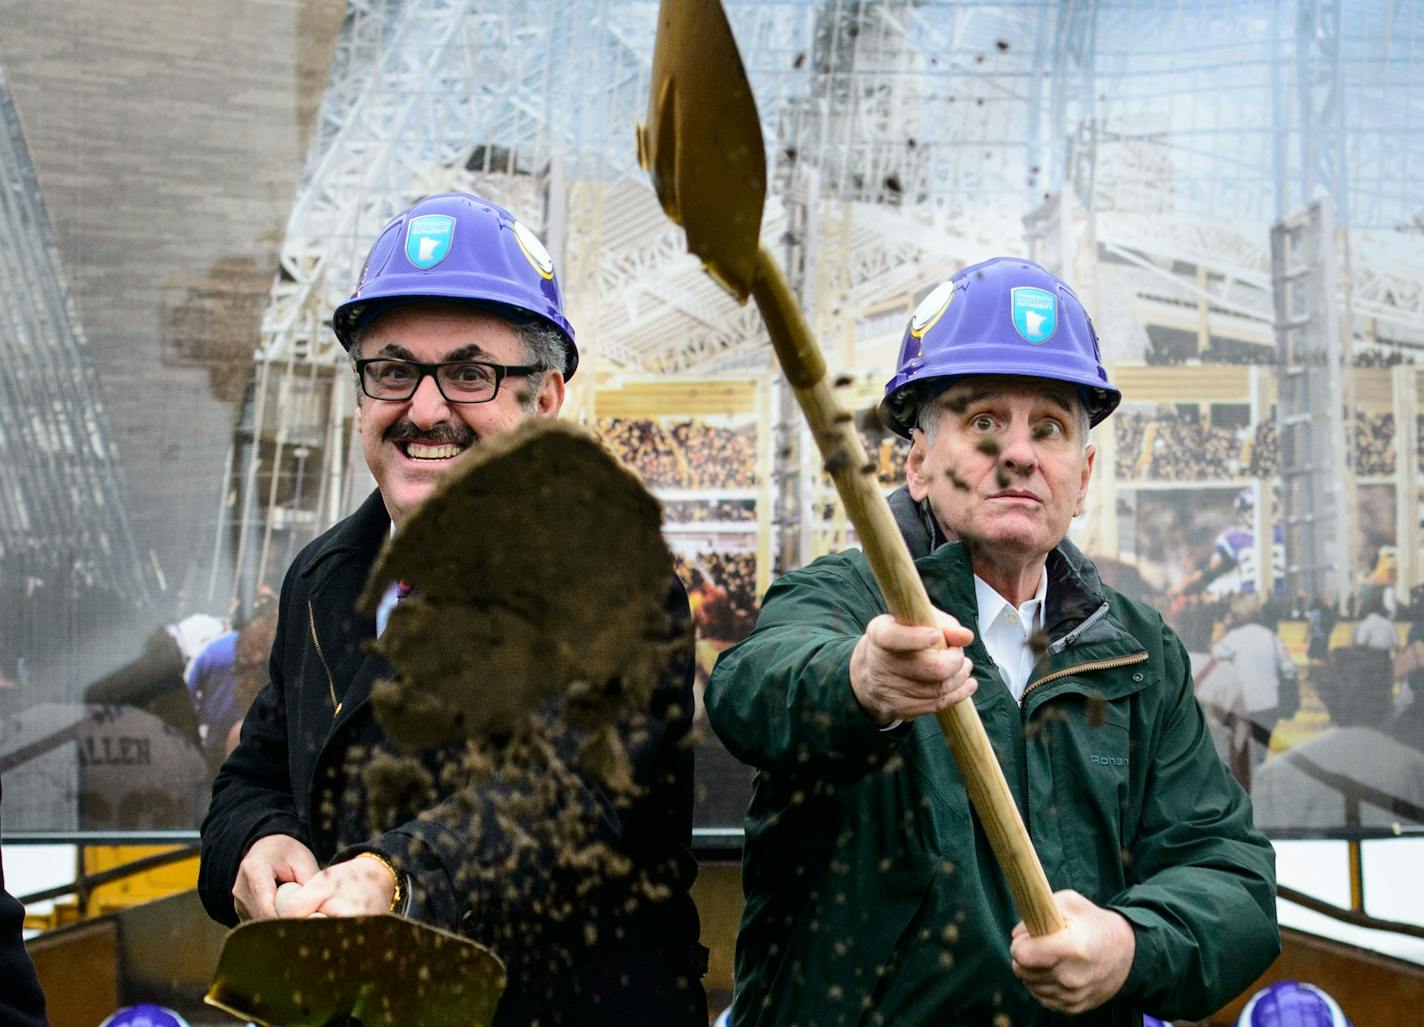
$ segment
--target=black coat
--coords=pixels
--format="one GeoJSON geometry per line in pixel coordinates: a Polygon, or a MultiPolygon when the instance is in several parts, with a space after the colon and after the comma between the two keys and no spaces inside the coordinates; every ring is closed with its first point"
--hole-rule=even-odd
{"type": "Polygon", "coordinates": [[[47,1023],[44,998],[32,963],[23,940],[24,907],[6,892],[4,886],[3,863],[0,863],[0,1023],[8,1027],[44,1027],[47,1023]]]}
{"type": "MultiPolygon", "coordinates": [[[[675,582],[668,600],[673,629],[687,636],[687,649],[663,677],[647,728],[629,755],[644,792],[627,807],[619,808],[591,784],[575,812],[596,838],[645,873],[653,888],[632,883],[637,874],[609,880],[580,895],[572,913],[552,919],[532,910],[547,905],[552,854],[537,848],[524,852],[515,871],[497,884],[467,868],[509,863],[509,835],[491,809],[443,804],[440,817],[420,816],[416,807],[393,829],[378,833],[369,824],[362,771],[372,753],[389,747],[369,704],[373,682],[392,675],[385,658],[369,651],[376,625],[353,608],[391,523],[378,492],[357,511],[306,547],[286,573],[269,679],[244,721],[239,745],[220,770],[203,830],[199,893],[211,917],[227,925],[237,922],[231,892],[241,860],[252,843],[266,835],[285,834],[304,842],[323,865],[367,848],[381,852],[409,875],[413,884],[410,917],[468,935],[490,946],[507,962],[510,980],[495,1025],[548,1023],[706,1025],[705,997],[700,982],[705,952],[698,944],[698,917],[688,892],[697,869],[691,853],[692,755],[687,740],[693,708],[691,642],[686,594],[675,582]],[[660,902],[645,897],[666,890],[660,902]]],[[[440,754],[427,754],[426,767],[439,781],[440,754]]]]}

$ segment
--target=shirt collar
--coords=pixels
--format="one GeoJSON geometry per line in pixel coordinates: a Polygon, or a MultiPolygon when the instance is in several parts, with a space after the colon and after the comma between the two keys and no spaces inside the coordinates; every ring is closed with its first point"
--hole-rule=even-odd
{"type": "MultiPolygon", "coordinates": [[[[1001,613],[1004,607],[1009,605],[1008,601],[979,576],[973,574],[978,612],[978,622],[981,633],[994,623],[1001,613]]],[[[1028,630],[1034,630],[1042,626],[1047,587],[1046,567],[1041,571],[1038,585],[1034,595],[1019,608],[1031,626],[1028,630]]]]}

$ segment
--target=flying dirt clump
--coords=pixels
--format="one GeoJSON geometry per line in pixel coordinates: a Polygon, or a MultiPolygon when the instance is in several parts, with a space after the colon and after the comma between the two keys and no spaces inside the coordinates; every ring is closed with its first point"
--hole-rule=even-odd
{"type": "Polygon", "coordinates": [[[395,680],[379,683],[373,694],[377,718],[390,738],[407,750],[426,750],[460,739],[495,745],[533,729],[555,708],[567,725],[588,732],[584,751],[607,784],[626,775],[607,731],[648,708],[649,698],[672,654],[666,602],[674,565],[660,533],[661,513],[657,500],[586,431],[557,422],[534,418],[516,430],[480,443],[449,473],[380,554],[359,604],[371,616],[392,581],[408,583],[413,591],[394,610],[377,646],[398,673],[395,680]]]}
{"type": "MultiPolygon", "coordinates": [[[[661,536],[661,506],[592,434],[561,422],[534,418],[510,432],[483,441],[453,466],[381,551],[358,605],[370,617],[394,581],[410,586],[373,647],[388,659],[394,676],[372,687],[374,713],[391,744],[354,754],[339,803],[366,805],[372,829],[402,837],[402,825],[418,820],[458,856],[447,880],[467,916],[461,931],[494,949],[527,995],[558,992],[560,981],[600,943],[598,924],[616,933],[642,903],[666,901],[676,866],[641,866],[619,849],[610,825],[650,783],[647,772],[667,725],[682,715],[667,693],[681,660],[690,673],[691,635],[670,554],[661,536]]],[[[395,861],[417,866],[426,854],[414,843],[395,861]]]]}

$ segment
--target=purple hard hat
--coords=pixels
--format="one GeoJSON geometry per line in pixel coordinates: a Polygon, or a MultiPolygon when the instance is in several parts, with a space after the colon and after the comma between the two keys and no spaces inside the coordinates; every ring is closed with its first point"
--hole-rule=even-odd
{"type": "Polygon", "coordinates": [[[471,302],[517,321],[539,320],[561,333],[566,352],[564,378],[572,378],[579,360],[572,327],[564,314],[562,296],[550,255],[534,233],[503,208],[468,193],[429,195],[387,224],[370,251],[353,295],[333,312],[332,328],[346,350],[351,348],[355,330],[392,307],[417,299],[449,299],[471,302]]]}
{"type": "Polygon", "coordinates": [[[189,1023],[179,1014],[164,1007],[148,1003],[143,1003],[121,1008],[101,1023],[98,1027],[190,1027],[189,1023]]]}
{"type": "Polygon", "coordinates": [[[1261,989],[1248,1001],[1237,1022],[1237,1027],[1353,1027],[1352,1023],[1332,997],[1314,985],[1293,980],[1281,980],[1261,989]]]}
{"type": "Polygon", "coordinates": [[[1105,418],[1118,406],[1122,394],[1109,383],[1091,321],[1072,288],[1038,264],[1022,258],[997,257],[963,269],[931,291],[912,314],[903,339],[896,372],[886,386],[880,409],[882,421],[898,434],[908,438],[919,406],[961,377],[968,375],[1002,375],[1052,379],[1076,385],[1093,426],[1105,418]]]}

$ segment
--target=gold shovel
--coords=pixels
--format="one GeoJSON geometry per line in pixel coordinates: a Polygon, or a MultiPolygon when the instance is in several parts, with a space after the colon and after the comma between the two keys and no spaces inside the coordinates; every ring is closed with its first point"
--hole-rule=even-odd
{"type": "MultiPolygon", "coordinates": [[[[727,20],[718,0],[662,0],[653,65],[648,120],[636,130],[640,162],[648,170],[665,213],[686,230],[689,250],[701,258],[708,273],[741,303],[753,296],[763,316],[784,374],[793,388],[890,610],[901,623],[934,626],[933,609],[847,412],[841,409],[828,382],[825,361],[778,265],[759,240],[766,186],[764,145],[754,98],[727,20]]],[[[937,715],[972,800],[1028,929],[1037,936],[1064,928],[1045,875],[973,703],[962,701],[937,715]]]]}
{"type": "Polygon", "coordinates": [[[503,964],[491,951],[468,939],[394,915],[341,918],[255,920],[237,927],[227,936],[206,1002],[247,1021],[285,1027],[485,1027],[491,1023],[506,982],[503,964]]]}

